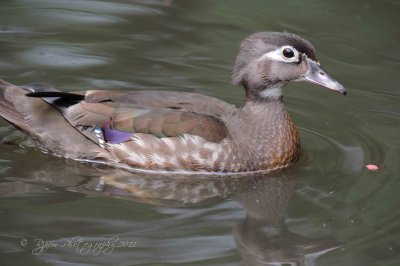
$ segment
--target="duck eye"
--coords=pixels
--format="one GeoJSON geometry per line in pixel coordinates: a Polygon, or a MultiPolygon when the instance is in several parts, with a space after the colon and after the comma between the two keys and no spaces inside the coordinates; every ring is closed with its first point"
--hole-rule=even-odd
{"type": "Polygon", "coordinates": [[[291,58],[295,56],[294,52],[293,50],[289,48],[285,48],[282,52],[283,56],[287,58],[291,58]]]}

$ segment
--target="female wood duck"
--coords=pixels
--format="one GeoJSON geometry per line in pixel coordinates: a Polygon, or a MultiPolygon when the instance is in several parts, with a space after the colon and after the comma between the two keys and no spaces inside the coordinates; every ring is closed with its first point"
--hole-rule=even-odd
{"type": "Polygon", "coordinates": [[[137,168],[210,172],[231,172],[270,171],[280,169],[293,164],[299,159],[300,148],[299,133],[282,103],[282,88],[290,81],[306,81],[318,84],[346,95],[346,89],[322,69],[317,58],[315,48],[306,40],[296,35],[288,33],[262,32],[251,35],[242,41],[232,75],[233,83],[245,87],[246,97],[244,104],[239,108],[218,99],[193,93],[153,91],[140,91],[122,92],[99,90],[93,90],[71,93],[61,92],[49,86],[30,86],[18,87],[0,80],[0,115],[21,130],[27,133],[43,148],[57,155],[78,160],[100,161],[117,166],[137,168]]]}

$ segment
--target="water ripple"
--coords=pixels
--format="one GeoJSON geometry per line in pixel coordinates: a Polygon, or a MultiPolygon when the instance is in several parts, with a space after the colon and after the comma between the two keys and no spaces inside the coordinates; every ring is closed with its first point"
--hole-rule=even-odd
{"type": "Polygon", "coordinates": [[[20,53],[19,57],[27,62],[32,64],[39,65],[54,67],[67,68],[75,68],[93,66],[98,65],[102,65],[107,63],[107,59],[96,56],[92,56],[81,54],[81,53],[86,51],[84,49],[72,47],[61,47],[47,46],[43,45],[39,47],[34,47],[29,50],[20,53]]]}

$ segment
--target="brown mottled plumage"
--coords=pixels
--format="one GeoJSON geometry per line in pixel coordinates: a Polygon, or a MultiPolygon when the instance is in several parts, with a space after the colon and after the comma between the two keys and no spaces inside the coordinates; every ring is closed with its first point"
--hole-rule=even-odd
{"type": "Polygon", "coordinates": [[[193,93],[173,92],[122,92],[93,90],[74,93],[60,92],[51,87],[32,86],[18,87],[0,80],[0,115],[28,134],[43,147],[56,154],[73,159],[103,161],[114,165],[152,169],[224,172],[269,171],[283,168],[298,161],[300,150],[300,142],[297,128],[284,108],[282,100],[282,87],[292,80],[305,80],[345,94],[345,88],[330,77],[319,65],[314,47],[310,43],[298,36],[287,33],[255,33],[242,42],[233,73],[233,83],[242,85],[246,91],[246,100],[243,106],[239,108],[215,98],[193,93]]]}

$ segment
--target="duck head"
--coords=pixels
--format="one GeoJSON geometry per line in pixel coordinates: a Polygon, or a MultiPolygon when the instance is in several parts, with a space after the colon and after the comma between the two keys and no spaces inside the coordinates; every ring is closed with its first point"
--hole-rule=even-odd
{"type": "Polygon", "coordinates": [[[261,32],[251,35],[242,41],[233,71],[232,80],[234,84],[239,84],[243,85],[246,91],[247,99],[253,100],[260,99],[277,99],[282,97],[282,87],[290,81],[305,81],[319,85],[340,93],[346,95],[347,91],[341,84],[327,74],[327,72],[321,67],[317,57],[315,48],[310,42],[294,34],[289,33],[267,32],[261,32]]]}

